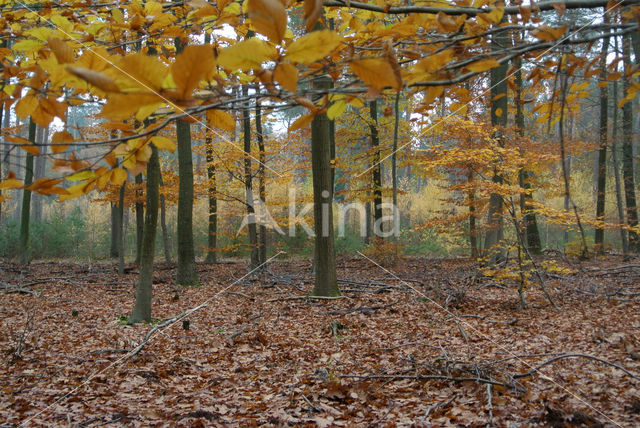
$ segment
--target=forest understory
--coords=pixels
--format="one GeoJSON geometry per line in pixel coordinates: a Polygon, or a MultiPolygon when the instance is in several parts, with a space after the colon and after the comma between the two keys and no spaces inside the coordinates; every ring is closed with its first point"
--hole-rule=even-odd
{"type": "Polygon", "coordinates": [[[338,259],[338,276],[344,297],[333,299],[307,298],[313,286],[310,261],[275,259],[264,272],[244,278],[247,264],[238,262],[198,266],[201,287],[181,287],[174,285],[174,266],[157,265],[154,280],[153,315],[158,323],[127,326],[121,317],[130,312],[138,276],[137,266],[130,265],[125,276],[119,278],[114,264],[35,263],[30,266],[0,263],[1,289],[0,352],[0,426],[316,426],[640,426],[640,313],[637,309],[640,292],[640,260],[613,256],[580,262],[557,257],[556,263],[576,272],[544,275],[545,283],[559,309],[554,309],[535,284],[526,289],[527,309],[521,309],[515,287],[500,285],[477,270],[477,264],[465,259],[409,258],[385,270],[362,258],[338,259]],[[205,303],[187,316],[164,324],[163,322],[205,303]]]}

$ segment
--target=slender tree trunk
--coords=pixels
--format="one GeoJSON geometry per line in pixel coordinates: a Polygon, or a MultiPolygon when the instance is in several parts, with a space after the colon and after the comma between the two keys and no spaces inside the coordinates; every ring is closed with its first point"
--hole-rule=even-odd
{"type": "MultiPolygon", "coordinates": [[[[638,216],[636,202],[634,173],[633,156],[633,103],[630,101],[624,104],[622,119],[623,138],[622,145],[623,179],[626,204],[627,221],[629,226],[635,228],[638,224],[638,216]]],[[[629,70],[632,64],[630,56],[630,41],[628,36],[623,36],[623,41],[622,45],[625,69],[624,78],[624,93],[627,94],[630,87],[630,81],[625,70],[629,70]]],[[[640,237],[636,231],[629,230],[629,247],[630,251],[636,253],[640,252],[640,237]]]]}
{"type": "MultiPolygon", "coordinates": [[[[177,229],[178,251],[177,284],[185,286],[198,284],[198,278],[196,268],[195,253],[193,233],[193,211],[194,193],[193,162],[191,146],[191,130],[190,123],[180,118],[176,123],[176,128],[178,152],[179,184],[177,229]]],[[[180,54],[187,43],[175,38],[176,54],[180,54]]]]}
{"type": "MultiPolygon", "coordinates": [[[[606,194],[607,156],[608,124],[608,85],[600,86],[600,105],[599,138],[598,162],[597,179],[596,219],[604,223],[606,194]]],[[[606,66],[609,43],[609,37],[605,37],[602,42],[600,82],[607,82],[607,70],[606,66]]],[[[604,242],[604,226],[596,226],[594,239],[595,251],[598,255],[604,252],[603,244],[604,242]]],[[[605,9],[604,18],[605,25],[609,22],[608,15],[605,9]]]]}
{"type": "MultiPolygon", "coordinates": [[[[476,188],[472,187],[468,194],[469,204],[469,228],[470,256],[473,258],[477,258],[479,254],[477,238],[478,235],[476,223],[476,210],[475,189],[476,188]]],[[[467,179],[469,184],[473,185],[474,176],[473,169],[469,167],[468,171],[468,175],[467,179]]]]}
{"type": "Polygon", "coordinates": [[[117,212],[117,221],[116,226],[117,230],[118,260],[118,273],[120,276],[124,275],[124,265],[125,263],[124,246],[125,231],[124,226],[124,206],[126,185],[124,183],[120,186],[118,203],[117,212]]]}
{"type": "MultiPolygon", "coordinates": [[[[256,125],[256,133],[258,144],[260,164],[258,168],[259,192],[259,197],[263,204],[266,204],[266,174],[265,168],[266,158],[262,122],[261,107],[259,101],[256,101],[256,111],[255,115],[256,125]]],[[[266,263],[267,257],[267,229],[262,221],[259,227],[259,263],[262,264],[266,263]]]]}
{"type": "MultiPolygon", "coordinates": [[[[626,223],[624,213],[624,205],[622,197],[620,170],[620,164],[618,156],[617,144],[618,140],[618,110],[617,106],[618,100],[618,86],[617,81],[612,82],[613,88],[613,100],[612,129],[611,149],[615,183],[616,188],[615,189],[619,226],[619,230],[621,238],[622,251],[625,256],[629,252],[627,234],[625,228],[626,223]]],[[[615,49],[617,50],[617,36],[615,39],[615,49]]]]}
{"type": "Polygon", "coordinates": [[[191,135],[190,124],[183,120],[176,121],[177,135],[179,178],[178,215],[177,227],[178,241],[178,251],[177,284],[185,286],[198,284],[195,260],[195,254],[193,236],[193,168],[191,146],[191,135]]]}
{"type": "Polygon", "coordinates": [[[216,167],[214,161],[213,144],[211,135],[207,135],[206,140],[206,151],[207,175],[209,184],[208,193],[208,249],[205,262],[211,264],[217,262],[217,255],[216,251],[217,243],[217,186],[216,167]]]}
{"type": "MultiPolygon", "coordinates": [[[[30,208],[31,206],[31,191],[25,188],[32,184],[33,178],[33,164],[34,162],[32,153],[27,153],[25,167],[25,172],[23,196],[21,211],[20,233],[19,246],[19,259],[21,264],[28,264],[31,259],[29,244],[30,208]]],[[[35,144],[36,128],[36,123],[30,118],[29,125],[28,140],[35,144]]]]}
{"type": "MultiPolygon", "coordinates": [[[[161,225],[163,244],[164,253],[165,261],[168,265],[172,263],[171,252],[171,243],[167,226],[166,217],[166,203],[164,194],[160,193],[160,211],[161,225]]],[[[162,172],[160,171],[159,185],[163,186],[162,172]]]]}
{"type": "Polygon", "coordinates": [[[371,122],[370,126],[371,138],[371,147],[373,151],[373,155],[372,160],[373,164],[372,175],[373,180],[372,184],[374,197],[373,200],[374,225],[373,230],[374,235],[379,234],[376,232],[383,232],[382,225],[382,178],[379,145],[379,138],[377,125],[378,121],[377,104],[377,100],[369,101],[369,107],[371,122]]]}
{"type": "Polygon", "coordinates": [[[160,170],[157,148],[151,144],[152,154],[147,166],[146,209],[140,263],[140,270],[135,305],[131,315],[128,321],[131,324],[139,322],[151,322],[153,270],[158,214],[160,170]]]}
{"type": "MultiPolygon", "coordinates": [[[[49,129],[48,127],[44,128],[38,127],[36,134],[36,143],[38,146],[40,153],[38,157],[34,159],[35,166],[34,167],[34,180],[45,177],[46,173],[46,157],[48,149],[48,141],[49,129]]],[[[33,222],[38,223],[42,222],[43,212],[43,204],[46,196],[35,193],[33,195],[33,205],[32,216],[33,222]]]]}
{"type": "MultiPolygon", "coordinates": [[[[524,240],[530,253],[535,254],[539,254],[542,248],[539,230],[535,213],[531,210],[532,195],[528,192],[524,192],[520,198],[520,205],[524,226],[523,230],[524,234],[524,240]]],[[[522,105],[522,90],[523,86],[522,73],[522,59],[518,58],[515,65],[516,69],[515,81],[516,85],[515,97],[516,111],[515,124],[519,135],[524,135],[525,121],[522,105]]],[[[533,174],[524,168],[520,168],[519,174],[520,186],[527,191],[531,188],[530,180],[533,174]]]]}
{"type": "MultiPolygon", "coordinates": [[[[243,122],[244,162],[244,171],[245,197],[248,219],[248,229],[250,252],[250,269],[254,270],[260,265],[258,244],[257,239],[257,233],[253,195],[252,178],[251,145],[251,140],[250,111],[248,105],[243,106],[243,122]]],[[[248,89],[245,85],[243,88],[243,94],[246,98],[248,94],[248,89]]]]}
{"type": "MultiPolygon", "coordinates": [[[[400,91],[397,91],[394,103],[394,123],[393,140],[391,160],[392,195],[393,215],[393,223],[392,227],[395,229],[394,240],[397,241],[399,230],[399,210],[397,200],[397,156],[399,132],[399,127],[400,113],[399,109],[400,97],[400,91]]],[[[398,250],[396,245],[396,257],[398,250]]]]}
{"type": "MultiPolygon", "coordinates": [[[[315,115],[311,125],[312,174],[313,178],[315,250],[314,252],[315,282],[312,294],[316,296],[337,296],[341,294],[337,282],[334,242],[333,213],[332,200],[332,177],[329,121],[325,113],[315,115]]],[[[322,77],[314,82],[314,88],[321,90],[327,90],[331,85],[330,78],[322,77]]]]}
{"type": "Polygon", "coordinates": [[[136,200],[135,204],[136,226],[136,254],[135,263],[139,263],[140,261],[142,246],[143,234],[144,220],[145,222],[144,213],[144,204],[141,199],[143,195],[140,188],[143,183],[143,179],[142,174],[135,175],[135,181],[136,187],[135,196],[136,200]]]}
{"type": "MultiPolygon", "coordinates": [[[[488,214],[488,228],[485,239],[484,248],[487,258],[488,264],[493,265],[505,259],[505,252],[500,244],[503,239],[503,200],[502,196],[496,193],[491,193],[490,196],[488,214]]],[[[506,75],[508,66],[509,65],[505,63],[495,68],[491,69],[490,75],[491,89],[491,120],[492,126],[503,128],[507,125],[507,112],[508,104],[506,75]]],[[[493,36],[492,41],[492,50],[498,50],[502,49],[510,43],[506,31],[493,36]]],[[[495,167],[492,179],[494,183],[499,184],[503,181],[501,173],[495,167]]],[[[497,129],[497,136],[502,146],[501,135],[504,129],[497,129]]]]}
{"type": "MultiPolygon", "coordinates": [[[[1,138],[0,143],[0,179],[4,178],[3,171],[2,167],[5,160],[3,155],[4,153],[4,137],[0,137],[1,138]]],[[[3,222],[3,203],[2,192],[0,189],[0,226],[3,222]]],[[[0,127],[3,122],[3,115],[5,111],[2,104],[0,106],[0,127]]],[[[6,43],[3,41],[0,46],[4,46],[6,43]]]]}

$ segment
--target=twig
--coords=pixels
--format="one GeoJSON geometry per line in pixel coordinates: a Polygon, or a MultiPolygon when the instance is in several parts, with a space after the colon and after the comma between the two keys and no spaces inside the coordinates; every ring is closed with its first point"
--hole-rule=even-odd
{"type": "Polygon", "coordinates": [[[140,352],[152,336],[154,334],[158,331],[163,329],[173,324],[181,319],[202,308],[208,305],[204,304],[201,304],[182,313],[173,318],[166,321],[153,327],[145,336],[142,342],[129,353],[128,357],[135,355],[140,352]]]}
{"type": "Polygon", "coordinates": [[[427,410],[427,411],[422,419],[423,423],[426,420],[432,411],[438,408],[444,408],[446,407],[453,402],[456,397],[456,395],[455,394],[452,398],[447,401],[443,403],[442,402],[431,405],[427,410]]]}
{"type": "Polygon", "coordinates": [[[340,310],[335,310],[327,312],[327,314],[332,315],[343,314],[347,314],[355,312],[371,313],[372,312],[379,309],[385,309],[395,305],[400,301],[397,300],[387,305],[370,306],[370,307],[361,306],[353,308],[340,310]]]}
{"type": "Polygon", "coordinates": [[[381,418],[368,424],[366,427],[367,428],[374,426],[376,426],[383,421],[396,406],[395,407],[395,403],[394,402],[381,418]]]}
{"type": "Polygon", "coordinates": [[[492,396],[492,394],[491,390],[492,386],[491,384],[487,384],[488,407],[489,413],[489,418],[488,425],[492,424],[493,416],[492,396]]]}
{"type": "Polygon", "coordinates": [[[514,379],[522,378],[531,376],[534,373],[542,368],[559,360],[566,358],[582,358],[591,359],[616,368],[622,371],[631,377],[637,380],[640,380],[640,377],[623,367],[619,365],[600,358],[591,355],[585,354],[563,354],[556,357],[550,359],[544,362],[543,363],[527,372],[514,375],[513,376],[514,379]]]}
{"type": "Polygon", "coordinates": [[[400,379],[423,380],[445,380],[455,382],[460,382],[471,381],[481,383],[485,383],[493,385],[500,386],[511,389],[519,389],[513,384],[501,382],[486,378],[478,377],[456,377],[440,375],[341,375],[340,378],[348,378],[368,380],[369,379],[400,379]]]}
{"type": "Polygon", "coordinates": [[[291,297],[286,297],[270,299],[265,302],[269,302],[285,301],[292,300],[309,300],[307,299],[316,300],[329,300],[348,299],[352,299],[347,296],[337,296],[333,297],[327,296],[293,296],[291,297]]]}

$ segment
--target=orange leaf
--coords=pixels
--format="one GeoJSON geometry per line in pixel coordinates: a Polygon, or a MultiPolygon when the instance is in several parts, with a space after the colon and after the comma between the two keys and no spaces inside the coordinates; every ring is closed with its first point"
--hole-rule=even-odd
{"type": "Polygon", "coordinates": [[[288,132],[292,132],[299,129],[304,127],[310,124],[315,116],[315,113],[309,113],[309,114],[302,116],[292,123],[292,125],[288,128],[288,132]]]}
{"type": "Polygon", "coordinates": [[[70,145],[61,143],[68,143],[75,142],[74,138],[69,132],[65,130],[66,131],[60,131],[55,133],[52,138],[52,152],[57,153],[64,152],[70,145]]]}
{"type": "Polygon", "coordinates": [[[59,64],[72,63],[74,60],[74,52],[72,48],[65,42],[58,38],[48,38],[48,44],[55,56],[59,64]]]}
{"type": "Polygon", "coordinates": [[[213,54],[213,48],[208,45],[196,45],[192,46],[186,46],[183,51],[177,57],[175,62],[171,67],[171,73],[175,83],[180,91],[182,99],[186,99],[191,98],[192,91],[197,87],[199,83],[215,66],[215,60],[213,54]]]}
{"type": "Polygon", "coordinates": [[[86,81],[90,84],[105,92],[118,92],[120,91],[114,80],[110,77],[102,73],[81,67],[77,67],[67,66],[66,70],[70,73],[86,81]]]}
{"type": "Polygon", "coordinates": [[[368,85],[378,89],[383,89],[386,87],[391,87],[397,90],[401,87],[392,66],[386,58],[368,58],[366,59],[351,61],[350,65],[351,69],[362,81],[368,85]]]}
{"type": "Polygon", "coordinates": [[[566,26],[555,28],[545,25],[544,25],[532,31],[531,34],[535,37],[543,41],[554,41],[560,38],[565,34],[566,30],[566,26]]]}
{"type": "Polygon", "coordinates": [[[297,92],[298,74],[298,70],[292,65],[288,63],[279,63],[274,72],[274,78],[282,87],[293,93],[297,92]]]}
{"type": "Polygon", "coordinates": [[[248,0],[248,14],[252,24],[256,31],[266,36],[271,41],[277,44],[281,42],[284,37],[287,25],[287,17],[285,9],[282,3],[278,0],[248,0]]]}

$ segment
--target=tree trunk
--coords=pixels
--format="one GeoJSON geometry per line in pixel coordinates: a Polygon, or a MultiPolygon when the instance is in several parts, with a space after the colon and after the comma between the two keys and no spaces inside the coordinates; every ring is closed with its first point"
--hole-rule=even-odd
{"type": "MultiPolygon", "coordinates": [[[[618,138],[618,110],[617,106],[618,102],[618,85],[617,81],[612,82],[613,88],[613,99],[612,130],[611,149],[615,183],[615,191],[619,225],[619,230],[621,238],[622,251],[625,256],[628,252],[628,245],[627,234],[625,228],[626,223],[624,213],[624,207],[622,197],[620,173],[620,164],[618,156],[617,144],[618,138]]],[[[618,50],[617,37],[614,40],[616,53],[618,50]]]]}
{"type": "MultiPolygon", "coordinates": [[[[165,260],[167,264],[172,264],[171,253],[171,244],[168,231],[166,220],[166,204],[165,197],[161,192],[160,197],[160,209],[161,225],[162,233],[163,245],[165,260]]],[[[160,171],[159,185],[163,186],[162,172],[160,171]]]]}
{"type": "MultiPolygon", "coordinates": [[[[259,158],[260,164],[258,169],[259,191],[259,197],[263,204],[266,204],[266,173],[265,169],[266,157],[262,124],[261,107],[259,101],[256,101],[256,111],[255,115],[256,125],[256,131],[259,153],[259,158]]],[[[259,227],[259,261],[260,265],[266,263],[267,257],[267,229],[262,221],[259,227]]],[[[333,174],[332,176],[332,184],[333,182],[333,174]]]]}
{"type": "Polygon", "coordinates": [[[217,245],[217,185],[216,168],[214,162],[213,144],[211,135],[207,135],[206,140],[206,151],[207,175],[209,183],[208,194],[208,201],[209,205],[208,210],[208,248],[205,263],[217,263],[217,257],[216,249],[217,245]]]}
{"type": "MultiPolygon", "coordinates": [[[[503,239],[503,200],[502,196],[496,193],[491,193],[490,196],[488,214],[488,228],[485,239],[484,248],[486,254],[488,264],[493,265],[505,259],[505,252],[500,244],[503,239]]],[[[492,69],[490,73],[491,97],[491,122],[493,127],[501,127],[496,130],[496,136],[502,146],[501,135],[505,126],[506,128],[508,102],[506,76],[508,64],[506,63],[492,69]]],[[[492,50],[498,50],[502,49],[509,44],[508,36],[506,32],[502,32],[492,37],[492,50]]],[[[495,168],[492,181],[497,184],[503,183],[502,174],[495,168]]]]}
{"type": "Polygon", "coordinates": [[[124,183],[120,186],[118,203],[117,212],[117,221],[116,226],[117,230],[118,260],[118,273],[120,276],[124,275],[124,264],[125,260],[124,255],[124,240],[125,236],[124,221],[124,208],[125,192],[126,188],[124,183]]]}
{"type": "MultiPolygon", "coordinates": [[[[400,95],[400,91],[397,91],[394,103],[394,122],[393,141],[391,159],[392,196],[393,216],[394,240],[397,241],[399,230],[399,211],[397,201],[397,156],[399,132],[399,126],[400,114],[399,109],[400,95]]],[[[397,245],[396,247],[396,256],[397,254],[397,245]]]]}
{"type": "MultiPolygon", "coordinates": [[[[46,173],[46,158],[48,147],[48,141],[49,129],[48,127],[44,128],[39,127],[39,137],[36,132],[36,144],[38,144],[40,155],[34,159],[35,164],[34,173],[34,179],[39,179],[45,177],[46,173]]],[[[45,200],[45,195],[33,194],[33,206],[32,215],[34,223],[40,223],[43,218],[43,204],[45,200]]]]}
{"type": "Polygon", "coordinates": [[[198,284],[195,260],[195,254],[193,236],[193,165],[192,161],[190,123],[180,119],[176,122],[178,154],[179,175],[178,218],[177,222],[178,248],[177,284],[185,286],[198,284]]]}
{"type": "MultiPolygon", "coordinates": [[[[243,105],[243,131],[244,153],[244,173],[245,195],[245,201],[247,210],[248,222],[248,234],[250,250],[250,270],[254,270],[260,265],[256,223],[255,216],[252,181],[251,140],[250,111],[248,105],[243,105]]],[[[248,95],[248,89],[245,85],[243,88],[243,94],[246,99],[248,95]]]]}
{"type": "MultiPolygon", "coordinates": [[[[315,276],[315,282],[312,295],[317,296],[337,296],[341,294],[337,282],[336,266],[334,244],[334,232],[333,223],[331,150],[330,146],[329,121],[325,112],[315,116],[311,124],[312,176],[313,176],[315,249],[314,254],[315,276]]],[[[331,86],[330,78],[322,77],[314,82],[314,87],[321,91],[326,90],[331,86]]]]}
{"type": "Polygon", "coordinates": [[[139,263],[140,261],[142,246],[143,234],[144,220],[145,222],[144,213],[144,205],[141,199],[142,197],[142,192],[139,188],[143,183],[143,179],[142,174],[135,175],[135,182],[136,186],[135,195],[136,202],[135,203],[136,225],[136,254],[135,263],[139,263]]]}
{"type": "MultiPolygon", "coordinates": [[[[631,101],[624,103],[622,120],[623,138],[622,145],[623,179],[626,207],[628,226],[635,228],[638,224],[638,218],[636,202],[634,173],[633,156],[633,105],[631,101]]],[[[623,36],[623,45],[622,43],[625,71],[623,79],[625,96],[630,88],[630,81],[625,70],[629,70],[632,64],[630,56],[630,41],[628,36],[623,36]]],[[[640,252],[640,238],[637,232],[629,230],[629,247],[630,251],[636,253],[640,252]]]]}
{"type": "MultiPolygon", "coordinates": [[[[600,94],[599,141],[597,177],[596,204],[596,219],[601,222],[604,222],[605,212],[607,161],[608,119],[608,85],[600,86],[600,94]]],[[[601,65],[600,82],[607,82],[607,75],[606,60],[609,44],[609,37],[605,37],[602,42],[601,59],[601,65]]],[[[604,241],[604,225],[596,226],[594,240],[595,252],[601,255],[604,251],[603,245],[604,241]]],[[[608,15],[605,9],[604,18],[605,25],[609,22],[608,15]]]]}
{"type": "MultiPolygon", "coordinates": [[[[27,153],[26,157],[25,170],[23,197],[21,211],[19,250],[19,259],[21,264],[28,264],[31,259],[29,244],[30,208],[31,206],[31,191],[25,188],[32,184],[33,178],[33,156],[31,153],[27,153]]],[[[28,140],[35,144],[36,128],[36,124],[31,118],[29,123],[28,140]]]]}
{"type": "Polygon", "coordinates": [[[371,147],[373,151],[373,155],[372,160],[373,164],[372,175],[373,182],[372,183],[374,200],[373,198],[373,211],[374,215],[373,234],[376,236],[380,236],[384,232],[382,228],[382,190],[381,169],[379,145],[379,138],[377,125],[378,121],[377,106],[377,99],[369,102],[370,117],[372,122],[370,125],[371,139],[371,147]]]}
{"type": "MultiPolygon", "coordinates": [[[[4,152],[4,137],[0,137],[1,138],[0,143],[0,179],[3,179],[4,177],[2,169],[2,166],[5,161],[3,156],[4,152]]],[[[2,192],[0,189],[0,225],[2,225],[3,215],[3,203],[2,192]]],[[[3,123],[3,115],[5,111],[4,106],[0,104],[0,127],[3,123]]],[[[0,46],[4,46],[6,43],[3,41],[0,46]]]]}
{"type": "Polygon", "coordinates": [[[146,213],[144,222],[144,226],[140,264],[140,270],[135,305],[131,315],[128,321],[129,324],[140,322],[151,322],[152,291],[153,277],[153,270],[158,214],[160,170],[157,148],[152,144],[152,154],[147,166],[146,201],[146,213]]]}
{"type": "MultiPolygon", "coordinates": [[[[539,230],[535,213],[530,209],[533,198],[529,192],[521,193],[520,202],[521,213],[523,222],[524,241],[530,253],[535,254],[539,254],[542,248],[539,230]]],[[[516,111],[515,124],[519,135],[524,135],[525,123],[524,115],[522,107],[522,90],[523,86],[522,73],[522,61],[519,57],[515,65],[516,69],[515,82],[516,86],[515,97],[516,111]]],[[[531,188],[530,180],[533,174],[522,167],[519,172],[520,186],[527,191],[531,188]]]]}

